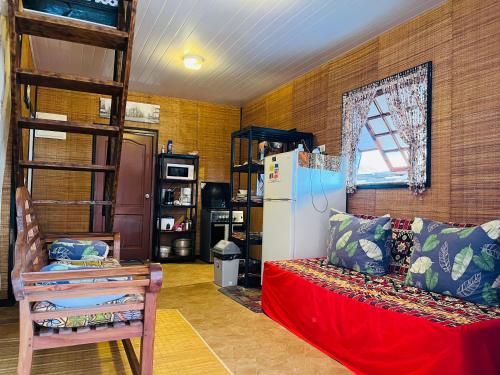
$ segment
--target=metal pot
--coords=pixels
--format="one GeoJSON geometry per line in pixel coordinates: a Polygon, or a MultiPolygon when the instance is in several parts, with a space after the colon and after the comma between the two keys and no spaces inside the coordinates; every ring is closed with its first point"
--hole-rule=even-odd
{"type": "Polygon", "coordinates": [[[161,245],[160,248],[159,254],[161,258],[165,258],[169,257],[172,253],[172,247],[170,246],[165,246],[161,245]]]}
{"type": "Polygon", "coordinates": [[[174,245],[177,248],[191,248],[192,246],[192,240],[187,238],[180,238],[175,240],[174,245]]]}
{"type": "Polygon", "coordinates": [[[175,253],[180,256],[186,256],[190,255],[191,251],[191,247],[176,247],[175,249],[175,253]]]}

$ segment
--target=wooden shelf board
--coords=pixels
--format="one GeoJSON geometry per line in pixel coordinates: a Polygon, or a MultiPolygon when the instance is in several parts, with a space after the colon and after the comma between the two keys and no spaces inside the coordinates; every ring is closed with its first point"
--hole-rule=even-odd
{"type": "Polygon", "coordinates": [[[76,20],[30,12],[16,12],[15,16],[16,20],[16,30],[19,33],[60,40],[112,49],[122,50],[126,49],[128,40],[128,33],[114,28],[98,25],[76,20]]]}
{"type": "Polygon", "coordinates": [[[113,136],[119,133],[119,127],[115,126],[99,125],[70,121],[62,121],[42,119],[21,118],[18,122],[19,127],[23,128],[53,131],[57,131],[73,133],[113,136]]]}
{"type": "Polygon", "coordinates": [[[107,95],[120,95],[123,91],[123,84],[118,82],[93,79],[86,77],[62,74],[58,73],[39,71],[35,71],[17,68],[16,75],[17,83],[61,89],[93,93],[107,95]]]}
{"type": "Polygon", "coordinates": [[[51,162],[37,161],[21,160],[19,162],[19,166],[25,168],[41,169],[62,170],[76,171],[99,172],[112,172],[116,170],[115,166],[111,165],[80,164],[69,163],[51,162]]]}

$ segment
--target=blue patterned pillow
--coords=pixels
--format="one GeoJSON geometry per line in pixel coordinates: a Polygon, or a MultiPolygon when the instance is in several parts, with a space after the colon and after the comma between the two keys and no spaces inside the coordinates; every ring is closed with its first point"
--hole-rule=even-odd
{"type": "Polygon", "coordinates": [[[62,239],[58,239],[51,244],[48,248],[49,252],[48,253],[49,259],[56,260],[81,260],[85,259],[90,260],[101,260],[107,257],[109,247],[104,241],[90,240],[86,241],[84,240],[62,239]]]}
{"type": "Polygon", "coordinates": [[[494,306],[499,306],[500,286],[500,248],[499,244],[500,220],[495,220],[478,226],[465,228],[457,228],[441,223],[419,218],[415,218],[411,228],[414,233],[414,248],[410,261],[410,268],[407,275],[406,284],[411,285],[427,290],[450,295],[476,303],[494,306]]]}
{"type": "MultiPolygon", "coordinates": [[[[51,303],[58,306],[68,308],[77,308],[97,305],[121,298],[125,295],[122,294],[116,295],[90,296],[73,298],[50,300],[48,301],[51,303]]],[[[78,265],[59,263],[56,262],[45,266],[41,269],[41,272],[62,271],[83,270],[87,269],[104,268],[101,266],[78,265]]],[[[107,282],[124,280],[127,280],[127,277],[118,277],[114,278],[98,278],[88,279],[66,280],[42,282],[38,282],[37,285],[71,284],[107,282]]]]}
{"type": "Polygon", "coordinates": [[[352,269],[364,273],[375,275],[383,275],[387,273],[390,261],[390,248],[387,243],[391,236],[391,220],[390,216],[385,216],[372,219],[367,219],[359,218],[349,214],[344,213],[334,212],[330,219],[330,231],[329,242],[327,251],[328,261],[330,264],[352,269]]]}

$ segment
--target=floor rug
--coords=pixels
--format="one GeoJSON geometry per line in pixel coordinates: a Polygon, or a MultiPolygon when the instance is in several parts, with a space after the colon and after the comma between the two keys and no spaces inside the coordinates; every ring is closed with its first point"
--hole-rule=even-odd
{"type": "MultiPolygon", "coordinates": [[[[179,311],[174,309],[166,309],[157,311],[157,321],[155,345],[154,374],[231,374],[226,367],[179,311]]],[[[132,374],[121,342],[102,343],[36,351],[33,359],[32,374],[56,375],[69,374],[83,375],[96,374],[132,374]]],[[[0,374],[15,374],[17,363],[18,339],[18,322],[0,321],[0,374]]],[[[132,339],[137,355],[140,351],[140,339],[132,339]]]]}
{"type": "Polygon", "coordinates": [[[237,302],[243,306],[256,313],[262,313],[261,300],[261,289],[245,288],[238,286],[231,286],[229,287],[224,287],[217,290],[237,302]]]}

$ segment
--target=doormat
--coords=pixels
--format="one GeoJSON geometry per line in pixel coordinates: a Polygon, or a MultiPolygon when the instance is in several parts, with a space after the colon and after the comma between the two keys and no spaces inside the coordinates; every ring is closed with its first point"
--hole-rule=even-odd
{"type": "Polygon", "coordinates": [[[240,286],[232,286],[228,287],[219,288],[218,291],[255,313],[262,313],[261,300],[261,290],[252,288],[244,288],[240,286]]]}

